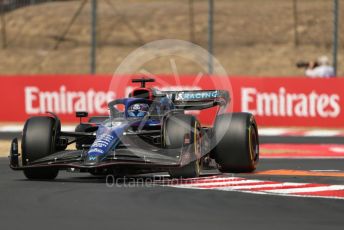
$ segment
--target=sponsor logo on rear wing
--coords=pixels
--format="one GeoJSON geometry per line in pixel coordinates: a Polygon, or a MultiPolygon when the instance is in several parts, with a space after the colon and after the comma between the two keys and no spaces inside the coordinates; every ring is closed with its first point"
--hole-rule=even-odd
{"type": "Polygon", "coordinates": [[[165,92],[167,96],[168,97],[175,103],[179,104],[180,103],[184,104],[190,102],[190,103],[195,102],[214,102],[214,105],[225,105],[229,102],[230,98],[228,92],[224,90],[194,90],[192,91],[185,91],[165,92]]]}

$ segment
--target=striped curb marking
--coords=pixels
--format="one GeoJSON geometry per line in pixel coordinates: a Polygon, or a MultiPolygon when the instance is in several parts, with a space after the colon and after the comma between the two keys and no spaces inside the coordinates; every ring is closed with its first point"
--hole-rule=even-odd
{"type": "Polygon", "coordinates": [[[156,184],[164,186],[187,189],[205,189],[212,190],[231,191],[235,191],[256,194],[262,194],[284,196],[302,197],[311,198],[319,198],[344,199],[344,185],[337,185],[305,183],[280,182],[250,179],[239,177],[211,176],[210,177],[206,177],[187,179],[166,179],[159,181],[155,181],[156,184]]]}

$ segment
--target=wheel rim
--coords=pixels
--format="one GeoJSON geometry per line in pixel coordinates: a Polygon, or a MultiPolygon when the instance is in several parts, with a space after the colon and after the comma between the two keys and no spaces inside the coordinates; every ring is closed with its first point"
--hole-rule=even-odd
{"type": "Polygon", "coordinates": [[[258,137],[257,132],[255,126],[252,125],[250,129],[250,148],[251,160],[252,158],[254,165],[259,159],[259,148],[258,137]]]}
{"type": "Polygon", "coordinates": [[[194,135],[195,153],[196,160],[195,163],[195,171],[197,176],[199,176],[201,171],[202,166],[201,163],[201,143],[202,139],[201,138],[200,125],[196,120],[195,125],[194,135]]]}

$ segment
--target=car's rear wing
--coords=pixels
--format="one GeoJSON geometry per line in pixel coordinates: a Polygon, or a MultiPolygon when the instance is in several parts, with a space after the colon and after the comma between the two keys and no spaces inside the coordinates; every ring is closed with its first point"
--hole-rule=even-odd
{"type": "Polygon", "coordinates": [[[161,92],[166,94],[168,98],[170,98],[174,104],[177,109],[194,110],[198,110],[210,108],[216,106],[225,107],[230,101],[230,97],[228,91],[222,90],[193,90],[191,91],[167,91],[161,92]]]}

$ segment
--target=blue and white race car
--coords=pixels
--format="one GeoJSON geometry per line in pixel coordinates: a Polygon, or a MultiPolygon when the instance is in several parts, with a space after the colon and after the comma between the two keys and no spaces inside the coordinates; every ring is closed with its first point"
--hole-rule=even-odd
{"type": "Polygon", "coordinates": [[[146,82],[154,82],[154,79],[142,79],[132,79],[133,82],[141,83],[141,87],[135,88],[130,94],[128,98],[113,100],[108,105],[111,115],[103,117],[92,117],[85,123],[81,122],[81,118],[88,116],[87,112],[77,112],[76,116],[80,118],[80,124],[76,127],[75,132],[62,132],[60,118],[51,113],[47,116],[38,116],[29,118],[26,122],[22,134],[21,153],[18,153],[18,139],[13,139],[10,156],[10,167],[15,170],[22,170],[28,179],[37,180],[43,179],[48,180],[57,178],[59,170],[86,172],[96,175],[113,174],[117,176],[122,176],[145,173],[168,172],[171,177],[198,177],[202,169],[217,168],[222,172],[251,172],[255,169],[259,159],[259,145],[257,124],[252,114],[246,113],[217,113],[213,127],[203,126],[195,116],[184,112],[188,110],[201,110],[217,106],[222,112],[230,102],[229,92],[222,90],[170,91],[160,91],[156,89],[146,87],[146,82]]]}

